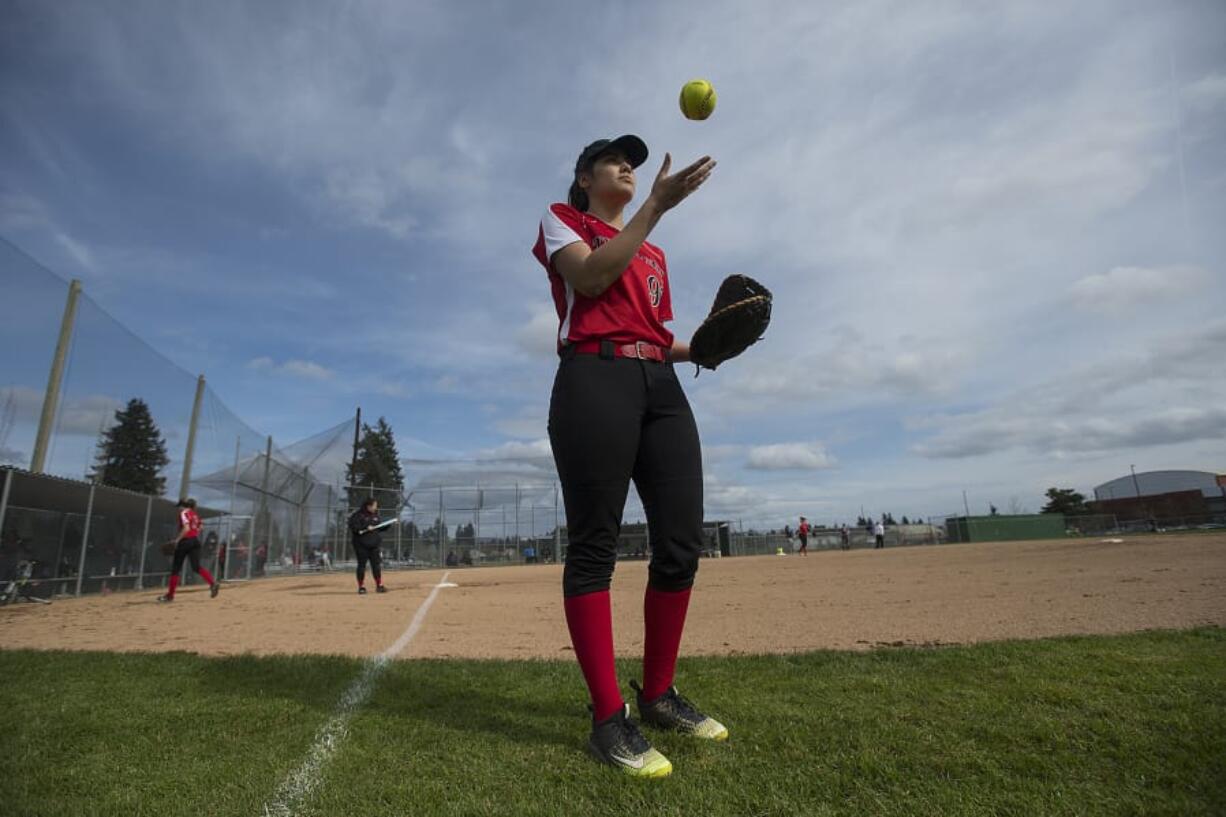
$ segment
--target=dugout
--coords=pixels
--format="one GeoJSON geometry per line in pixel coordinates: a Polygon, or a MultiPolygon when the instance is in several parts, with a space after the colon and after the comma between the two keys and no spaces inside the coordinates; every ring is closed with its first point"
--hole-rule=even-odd
{"type": "MultiPolygon", "coordinates": [[[[156,545],[173,536],[178,529],[178,509],[175,501],[158,496],[151,496],[105,485],[5,467],[0,468],[0,581],[11,578],[19,561],[34,561],[35,594],[45,596],[68,593],[77,594],[162,584],[170,566],[156,545]]],[[[198,506],[197,511],[206,524],[221,515],[220,511],[198,506]]]]}
{"type": "Polygon", "coordinates": [[[1065,519],[1063,514],[1033,514],[1029,515],[1003,515],[950,517],[944,520],[949,542],[978,542],[1060,538],[1065,537],[1065,519]]]}

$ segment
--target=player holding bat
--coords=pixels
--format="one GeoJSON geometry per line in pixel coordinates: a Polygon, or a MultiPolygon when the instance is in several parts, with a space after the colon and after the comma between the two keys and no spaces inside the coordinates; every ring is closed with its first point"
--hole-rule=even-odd
{"type": "Polygon", "coordinates": [[[376,592],[383,593],[388,591],[382,582],[381,559],[381,536],[379,532],[388,523],[381,523],[378,514],[378,504],[376,498],[370,497],[363,502],[360,508],[350,516],[348,523],[357,562],[356,575],[359,594],[366,594],[365,582],[366,564],[369,561],[376,586],[376,592]]]}
{"type": "Polygon", "coordinates": [[[697,426],[672,364],[688,360],[710,368],[739,352],[716,337],[679,342],[664,324],[673,318],[668,267],[663,251],[646,240],[660,219],[706,182],[716,164],[707,156],[670,175],[671,160],[667,155],[641,208],[627,221],[624,212],[636,190],[635,169],[647,161],[647,146],[636,135],[596,141],[583,149],[577,161],[568,203],[551,204],[542,220],[533,253],[547,272],[560,325],[556,340],[560,361],[553,387],[548,422],[552,450],[563,489],[570,543],[563,576],[564,609],[570,637],[592,701],[592,730],[587,747],[598,759],[633,776],[655,778],[671,774],[672,764],[647,741],[629,715],[615,673],[609,587],[616,560],[618,535],[629,484],[633,478],[647,516],[652,551],[644,603],[645,636],[642,686],[633,682],[640,719],[649,725],[715,741],[727,739],[729,730],[681,696],[673,685],[675,667],[699,554],[704,544],[702,461],[697,426]],[[693,354],[703,345],[716,356],[693,354]]]}

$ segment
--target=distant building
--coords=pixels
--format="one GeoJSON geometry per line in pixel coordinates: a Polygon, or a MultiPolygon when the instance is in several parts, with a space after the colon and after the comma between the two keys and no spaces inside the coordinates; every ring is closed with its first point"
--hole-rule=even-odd
{"type": "Polygon", "coordinates": [[[1136,473],[1118,477],[1095,488],[1092,506],[1095,513],[1113,515],[1122,520],[1189,518],[1204,517],[1204,521],[1226,521],[1226,487],[1219,484],[1217,475],[1210,472],[1183,470],[1165,470],[1136,473]]]}

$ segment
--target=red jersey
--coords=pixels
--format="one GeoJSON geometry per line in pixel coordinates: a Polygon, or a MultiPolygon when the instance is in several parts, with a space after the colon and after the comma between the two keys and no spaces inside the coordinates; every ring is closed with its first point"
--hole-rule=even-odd
{"type": "Polygon", "coordinates": [[[558,203],[550,206],[541,223],[533,254],[547,271],[560,324],[557,339],[559,348],[570,343],[593,340],[608,340],[618,343],[645,342],[668,349],[672,347],[673,335],[663,324],[673,318],[665,256],[662,250],[647,242],[643,242],[623,274],[597,298],[590,298],[574,290],[553,266],[553,254],[567,245],[581,241],[594,250],[618,234],[619,230],[596,217],[565,204],[558,203]]]}
{"type": "Polygon", "coordinates": [[[202,528],[201,520],[195,510],[191,508],[182,508],[179,514],[179,520],[180,528],[187,527],[187,532],[183,538],[198,538],[200,532],[202,528]]]}
{"type": "Polygon", "coordinates": [[[810,526],[807,521],[801,523],[798,527],[798,535],[807,537],[810,531],[810,526]]]}

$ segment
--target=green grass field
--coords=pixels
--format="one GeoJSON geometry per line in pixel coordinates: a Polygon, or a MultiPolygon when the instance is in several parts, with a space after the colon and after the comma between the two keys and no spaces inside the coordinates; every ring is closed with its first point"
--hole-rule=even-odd
{"type": "MultiPolygon", "coordinates": [[[[670,780],[633,781],[592,762],[583,751],[587,726],[580,675],[573,662],[398,661],[384,672],[372,697],[357,713],[316,794],[296,813],[318,815],[1220,815],[1226,813],[1226,630],[1212,628],[1114,637],[1082,637],[937,649],[695,659],[680,662],[681,690],[730,725],[729,744],[701,745],[673,735],[652,735],[677,768],[670,780]]],[[[312,657],[206,659],[189,654],[133,655],[0,651],[0,697],[5,715],[0,740],[0,813],[7,815],[256,815],[303,757],[361,668],[359,660],[312,657]]],[[[620,671],[629,679],[638,665],[626,661],[620,671]]]]}

